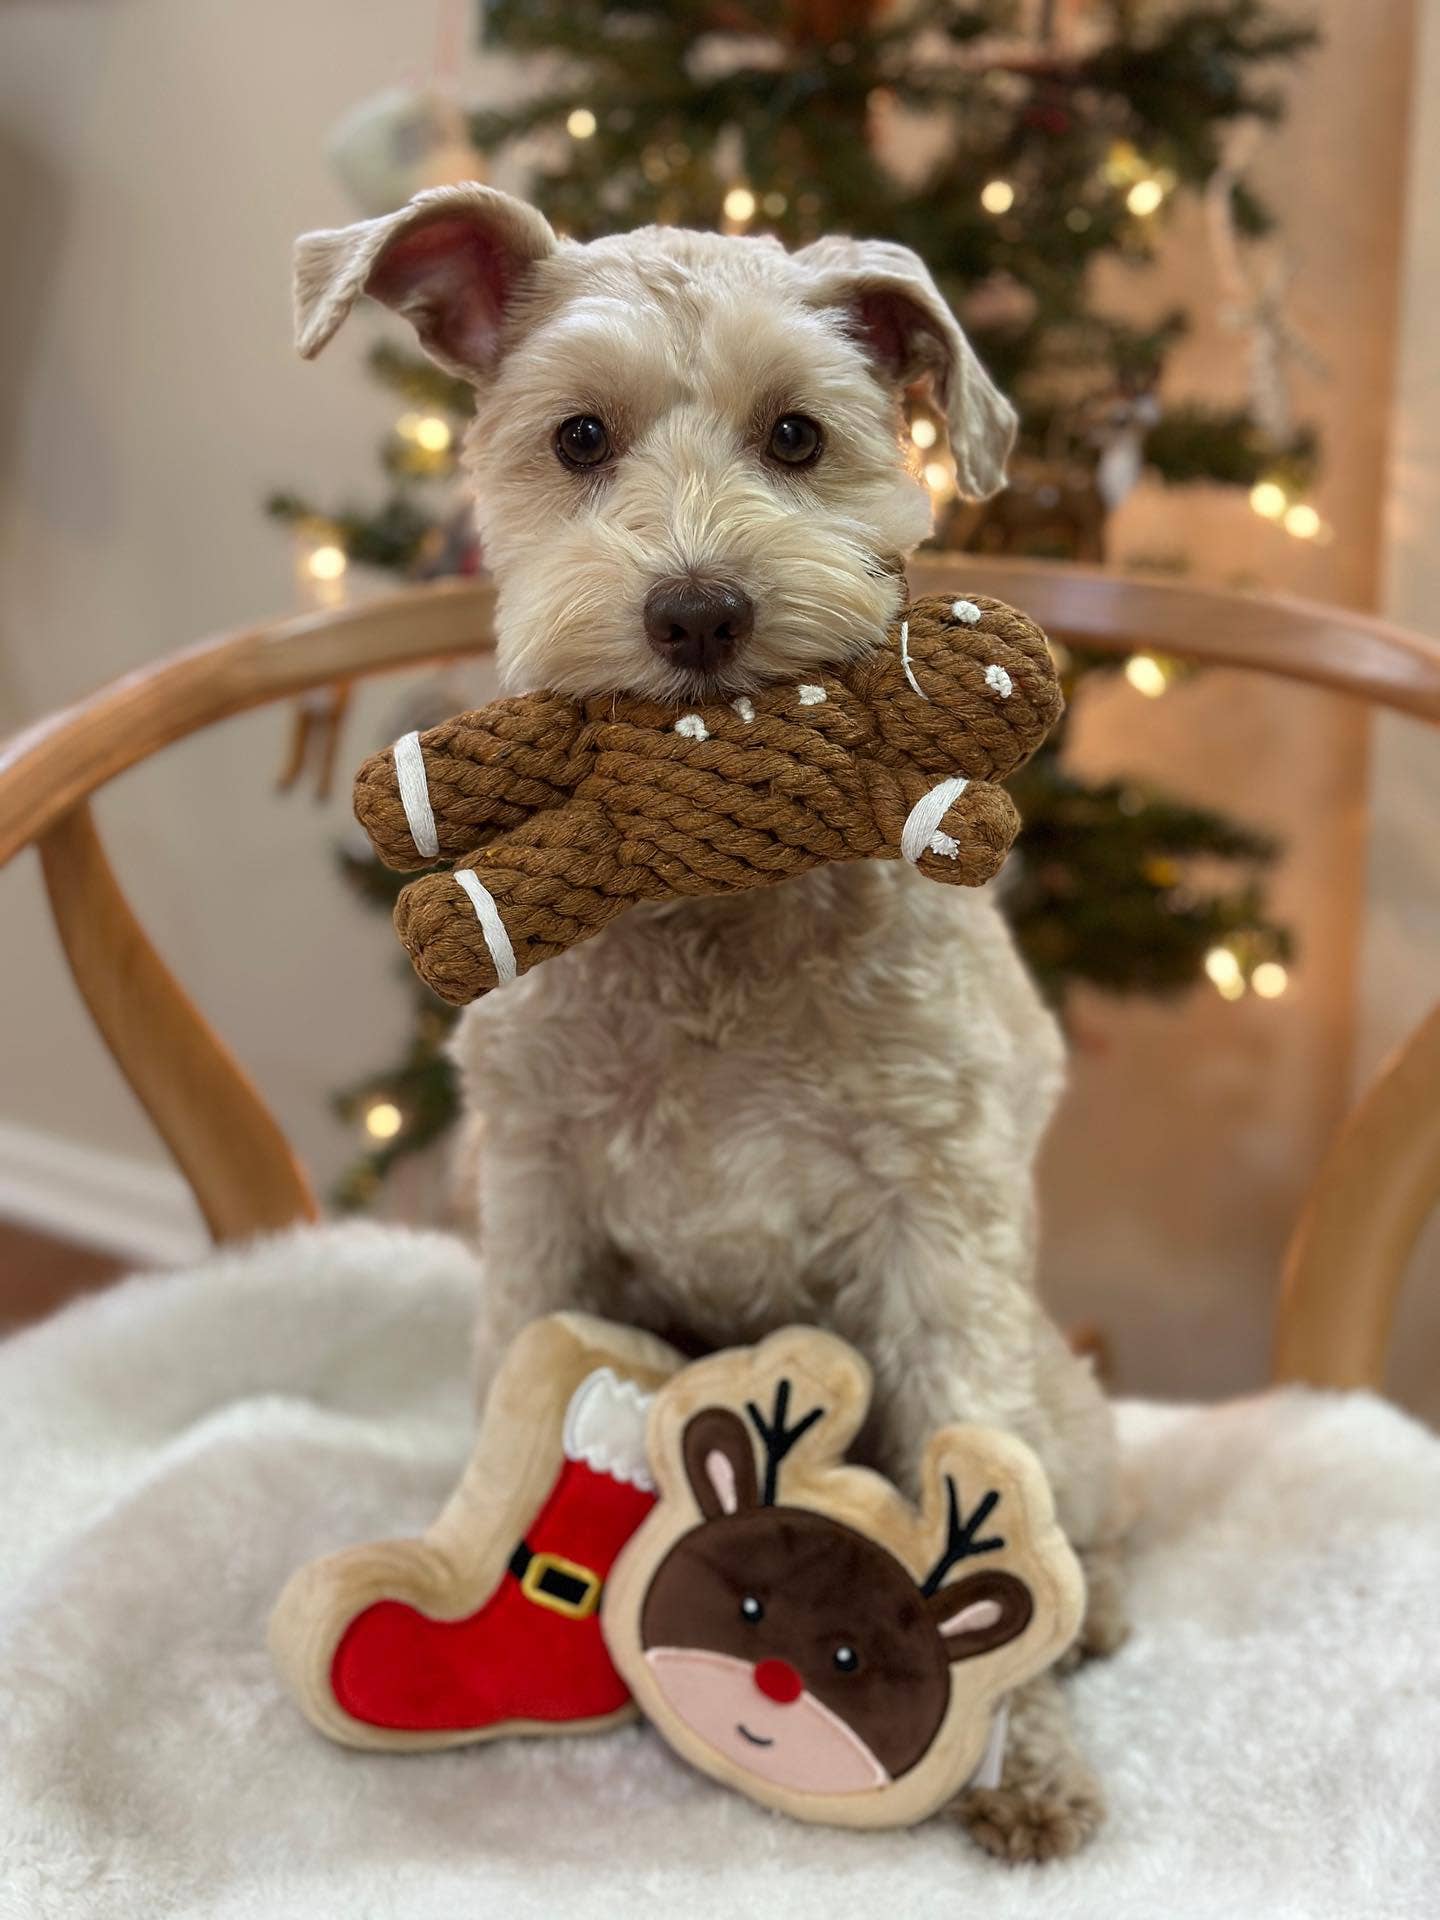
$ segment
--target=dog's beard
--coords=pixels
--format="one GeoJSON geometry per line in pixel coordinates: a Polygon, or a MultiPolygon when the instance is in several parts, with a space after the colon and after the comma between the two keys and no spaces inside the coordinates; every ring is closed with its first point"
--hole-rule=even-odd
{"type": "Polygon", "coordinates": [[[906,476],[896,475],[881,521],[811,513],[777,501],[763,484],[735,488],[686,512],[683,500],[658,532],[605,501],[552,532],[488,542],[499,585],[500,662],[506,686],[514,690],[544,687],[578,696],[621,690],[667,700],[732,697],[810,669],[845,663],[880,643],[904,596],[901,556],[928,531],[928,501],[906,476]],[[659,658],[646,641],[643,624],[644,599],[658,579],[689,575],[713,579],[742,589],[755,605],[754,629],[729,661],[709,673],[683,670],[659,658]]]}

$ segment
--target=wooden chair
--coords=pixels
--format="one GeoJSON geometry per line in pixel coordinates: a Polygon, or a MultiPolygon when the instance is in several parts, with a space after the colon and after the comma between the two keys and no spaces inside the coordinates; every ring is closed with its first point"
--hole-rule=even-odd
{"type": "MultiPolygon", "coordinates": [[[[151,946],[109,867],[91,815],[90,797],[114,777],[178,739],[242,711],[335,682],[492,650],[493,591],[486,583],[443,582],[337,611],[288,618],[210,640],[132,673],[19,735],[0,750],[0,866],[34,843],[69,966],[102,1037],[187,1178],[216,1241],[318,1217],[308,1179],[262,1098],[151,946]]],[[[1336,1387],[1381,1384],[1396,1293],[1417,1234],[1440,1189],[1440,1006],[1390,1061],[1344,1127],[1320,1170],[1288,1248],[1278,1294],[1273,1378],[1336,1387]]],[[[1343,610],[1038,563],[949,555],[920,557],[911,570],[917,592],[980,589],[1023,606],[1058,640],[1116,654],[1148,649],[1201,664],[1252,669],[1319,684],[1440,724],[1440,643],[1343,610]]]]}

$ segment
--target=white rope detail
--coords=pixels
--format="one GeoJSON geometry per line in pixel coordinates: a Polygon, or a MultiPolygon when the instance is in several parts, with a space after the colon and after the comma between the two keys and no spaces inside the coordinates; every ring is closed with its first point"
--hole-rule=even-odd
{"type": "Polygon", "coordinates": [[[499,985],[508,985],[518,976],[513,948],[493,897],[480,881],[473,869],[461,868],[454,871],[453,878],[470,899],[496,970],[499,985]]]}
{"type": "Polygon", "coordinates": [[[919,684],[911,667],[908,649],[908,636],[909,628],[908,617],[901,620],[900,637],[900,652],[903,671],[910,686],[919,697],[928,701],[928,697],[919,684]]]}
{"type": "Polygon", "coordinates": [[[394,742],[393,754],[399,792],[414,845],[422,858],[433,859],[439,854],[437,829],[428,792],[428,786],[418,732],[412,731],[394,742]]]}
{"type": "MultiPolygon", "coordinates": [[[[903,859],[916,864],[925,851],[932,850],[932,837],[937,835],[942,819],[969,784],[964,777],[954,776],[939,783],[922,796],[912,808],[902,830],[900,848],[903,859]]],[[[938,852],[948,852],[947,848],[933,848],[938,852]]]]}

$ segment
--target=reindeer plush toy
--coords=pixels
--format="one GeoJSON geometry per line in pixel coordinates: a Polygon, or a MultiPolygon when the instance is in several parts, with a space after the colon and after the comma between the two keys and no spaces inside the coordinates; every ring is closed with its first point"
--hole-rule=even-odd
{"type": "Polygon", "coordinates": [[[541,692],[508,699],[403,739],[365,763],[355,781],[355,812],[383,861],[404,870],[453,859],[453,872],[429,874],[403,889],[396,907],[397,928],[418,973],[443,999],[464,1004],[593,934],[633,903],[761,888],[824,862],[901,857],[942,883],[979,885],[999,871],[1020,821],[999,785],[1032,754],[1059,716],[1063,700],[1044,635],[1025,616],[997,601],[976,597],[917,601],[877,651],[799,684],[769,686],[731,701],[690,706],[609,694],[579,701],[541,692]]]}
{"type": "Polygon", "coordinates": [[[606,1587],[602,1614],[609,1651],[646,1717],[696,1767],[754,1799],[804,1820],[863,1828],[910,1825],[942,1807],[977,1771],[1002,1697],[1056,1660],[1076,1633],[1084,1606],[1081,1570],[1055,1522],[1049,1488],[1033,1455],[1010,1437],[981,1427],[949,1427],[932,1438],[923,1467],[924,1502],[918,1512],[881,1476],[841,1461],[869,1406],[870,1373],[857,1353],[829,1333],[792,1327],[751,1348],[698,1361],[662,1388],[649,1415],[648,1449],[660,1499],[621,1554],[606,1587]]]}

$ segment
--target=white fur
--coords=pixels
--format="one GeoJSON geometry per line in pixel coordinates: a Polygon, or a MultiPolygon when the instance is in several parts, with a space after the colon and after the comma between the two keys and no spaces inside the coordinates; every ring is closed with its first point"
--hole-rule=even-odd
{"type": "Polygon", "coordinates": [[[1132,1550],[1137,1635],[1115,1660],[1089,1666],[1071,1690],[1079,1729],[1109,1785],[1111,1824],[1088,1853],[1040,1871],[1006,1873],[940,1820],[912,1833],[848,1834],[778,1819],[692,1773],[641,1728],[583,1741],[519,1740],[422,1758],[361,1755],[328,1745],[283,1694],[264,1650],[264,1618],[298,1563],[355,1542],[421,1530],[446,1498],[474,1435],[463,1349],[480,1273],[472,1253],[443,1237],[354,1225],[308,1230],[85,1299],[45,1325],[0,1344],[0,1920],[314,1920],[462,1915],[617,1920],[670,1913],[817,1920],[948,1920],[972,1913],[990,1920],[1429,1920],[1440,1875],[1440,1691],[1433,1682],[1435,1593],[1440,1592],[1440,1440],[1369,1396],[1278,1394],[1211,1409],[1121,1409],[1139,1514],[1132,1550]]]}

